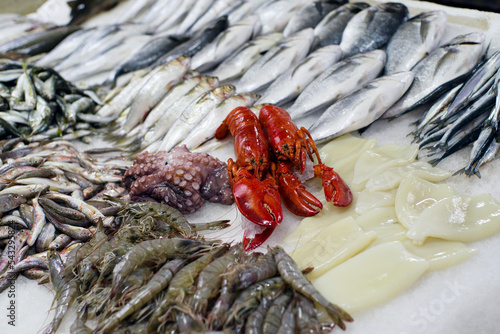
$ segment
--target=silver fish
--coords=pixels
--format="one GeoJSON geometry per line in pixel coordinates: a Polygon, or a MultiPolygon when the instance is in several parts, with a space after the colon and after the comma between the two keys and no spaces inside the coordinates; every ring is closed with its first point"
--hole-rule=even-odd
{"type": "Polygon", "coordinates": [[[214,41],[207,45],[193,56],[191,66],[192,69],[202,71],[209,69],[217,65],[233,53],[237,49],[249,40],[251,40],[260,30],[261,25],[258,16],[252,15],[229,27],[218,36],[214,41]]]}
{"type": "Polygon", "coordinates": [[[166,20],[159,22],[154,21],[151,25],[156,26],[156,33],[167,34],[169,29],[181,23],[188,13],[190,9],[197,0],[176,0],[172,2],[169,15],[166,20]]]}
{"type": "Polygon", "coordinates": [[[131,104],[131,108],[122,130],[126,133],[134,128],[138,123],[142,121],[147,114],[175,84],[177,84],[188,70],[190,65],[190,57],[182,56],[153,71],[154,73],[144,84],[131,104]]]}
{"type": "Polygon", "coordinates": [[[186,16],[182,22],[175,28],[175,34],[182,34],[186,33],[191,26],[210,8],[213,3],[213,0],[199,0],[194,2],[193,6],[190,8],[186,16]]]}
{"type": "Polygon", "coordinates": [[[409,71],[417,63],[432,51],[438,47],[445,32],[447,20],[447,13],[441,10],[425,12],[413,17],[402,24],[400,26],[388,43],[387,48],[387,60],[385,68],[385,74],[390,74],[402,71],[409,71]]]}
{"type": "Polygon", "coordinates": [[[403,95],[410,86],[414,77],[414,73],[409,72],[401,72],[388,76],[384,76],[374,80],[355,92],[339,100],[329,107],[322,115],[309,129],[312,137],[315,142],[323,142],[343,134],[366,127],[376,120],[394,103],[403,95]]]}
{"type": "Polygon", "coordinates": [[[299,32],[288,38],[283,42],[275,47],[267,53],[259,60],[249,68],[239,81],[237,86],[239,92],[253,92],[266,86],[279,75],[283,73],[291,67],[295,65],[307,56],[313,39],[313,28],[308,28],[299,32]]]}
{"type": "Polygon", "coordinates": [[[222,101],[231,96],[234,95],[236,88],[232,85],[223,85],[205,93],[195,101],[192,102],[182,113],[177,119],[165,136],[160,146],[160,150],[170,151],[174,147],[186,137],[202,120],[207,115],[215,109],[222,101]]]}
{"type": "Polygon", "coordinates": [[[313,48],[321,47],[333,44],[340,44],[342,38],[342,34],[347,24],[352,18],[356,14],[370,5],[360,2],[356,3],[348,3],[330,12],[317,24],[314,30],[315,39],[313,43],[313,48]]]}
{"type": "Polygon", "coordinates": [[[398,3],[381,3],[365,9],[355,15],[348,23],[342,35],[342,40],[340,45],[346,57],[359,53],[377,49],[386,44],[398,28],[408,17],[408,9],[404,4],[398,3]]]}
{"type": "Polygon", "coordinates": [[[412,86],[402,98],[383,115],[383,118],[395,117],[411,110],[435,90],[442,85],[471,71],[485,52],[485,38],[483,33],[479,32],[475,32],[469,34],[457,36],[446,44],[435,50],[430,54],[419,62],[412,70],[415,74],[415,79],[412,86]]]}
{"type": "Polygon", "coordinates": [[[259,97],[259,94],[249,93],[243,93],[245,94],[240,94],[229,97],[223,101],[216,107],[214,111],[209,113],[196,127],[196,131],[192,131],[178,146],[186,145],[191,150],[200,146],[200,145],[214,137],[215,130],[232,110],[240,106],[244,106],[248,107],[254,104],[259,97]]]}
{"type": "Polygon", "coordinates": [[[335,64],[309,84],[297,98],[293,105],[288,110],[293,119],[302,117],[330,104],[339,98],[347,95],[377,77],[382,70],[387,56],[383,50],[374,50],[345,59],[335,64]]]}
{"type": "Polygon", "coordinates": [[[308,2],[304,0],[277,0],[275,1],[271,1],[263,5],[257,9],[255,13],[260,16],[260,19],[262,23],[262,34],[267,34],[274,32],[282,31],[296,12],[308,2]]]}
{"type": "Polygon", "coordinates": [[[283,31],[284,36],[288,37],[297,32],[306,28],[314,28],[327,14],[349,1],[345,0],[321,0],[319,1],[314,1],[307,4],[303,7],[296,11],[287,24],[283,31]]]}
{"type": "Polygon", "coordinates": [[[168,113],[158,120],[155,126],[145,134],[143,144],[140,146],[144,148],[159,140],[162,140],[171,127],[173,123],[186,108],[190,104],[203,94],[212,89],[216,88],[219,84],[219,80],[215,77],[207,77],[194,87],[185,95],[179,99],[168,109],[168,113]]]}
{"type": "Polygon", "coordinates": [[[231,56],[227,58],[210,74],[217,77],[222,81],[224,81],[236,78],[242,75],[258,60],[267,52],[277,44],[283,40],[283,36],[282,33],[271,33],[273,34],[264,35],[256,38],[246,43],[231,56]]]}
{"type": "Polygon", "coordinates": [[[188,33],[193,33],[202,29],[210,22],[220,16],[226,15],[239,5],[243,0],[215,0],[207,11],[188,29],[188,33]]]}
{"type": "Polygon", "coordinates": [[[281,75],[266,89],[258,103],[267,103],[280,105],[289,101],[296,97],[317,77],[328,69],[342,57],[342,51],[338,45],[331,45],[319,49],[312,53],[298,64],[281,75]]]}
{"type": "Polygon", "coordinates": [[[252,1],[245,1],[241,3],[228,14],[228,20],[230,25],[232,25],[246,17],[253,14],[256,10],[256,9],[270,1],[268,0],[254,0],[252,1]]]}

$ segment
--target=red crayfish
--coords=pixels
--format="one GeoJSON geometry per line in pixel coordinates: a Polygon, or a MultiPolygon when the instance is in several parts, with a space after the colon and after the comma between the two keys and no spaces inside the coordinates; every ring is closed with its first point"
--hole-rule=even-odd
{"type": "Polygon", "coordinates": [[[241,107],[233,109],[216,131],[215,138],[221,139],[227,136],[229,132],[234,136],[234,148],[237,159],[228,161],[229,176],[233,194],[239,210],[247,219],[263,227],[262,231],[251,238],[245,233],[243,243],[246,249],[256,248],[267,239],[282,220],[281,197],[286,206],[292,213],[302,216],[311,216],[317,214],[322,208],[322,203],[304,187],[295,174],[294,169],[304,173],[307,159],[313,161],[314,153],[318,162],[314,167],[315,176],[321,178],[327,200],[337,206],[348,206],[352,200],[352,194],[349,188],[335,171],[322,163],[317,148],[308,131],[304,128],[299,129],[292,121],[287,111],[272,105],[267,105],[261,108],[258,118],[249,108],[241,107]]]}

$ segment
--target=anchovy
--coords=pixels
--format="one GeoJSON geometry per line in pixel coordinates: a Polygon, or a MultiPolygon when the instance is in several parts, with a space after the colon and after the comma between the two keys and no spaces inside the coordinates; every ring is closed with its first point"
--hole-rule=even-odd
{"type": "Polygon", "coordinates": [[[412,70],[415,74],[415,79],[413,85],[401,99],[383,115],[383,118],[395,117],[412,110],[425,102],[433,96],[435,91],[443,87],[451,84],[456,80],[469,73],[476,65],[485,52],[485,38],[483,33],[479,32],[475,32],[469,34],[457,36],[446,44],[436,49],[418,63],[412,70]]]}
{"type": "Polygon", "coordinates": [[[282,41],[283,37],[282,33],[271,33],[273,34],[264,35],[256,38],[246,43],[231,56],[227,58],[210,74],[217,77],[222,81],[234,79],[242,75],[257,61],[267,52],[274,47],[280,42],[282,41]]]}
{"type": "Polygon", "coordinates": [[[310,83],[298,97],[292,106],[288,108],[290,115],[293,119],[299,118],[309,114],[312,112],[329,105],[339,98],[347,95],[377,77],[382,70],[385,63],[386,57],[385,52],[381,50],[374,50],[351,57],[336,63],[310,83]]]}
{"type": "Polygon", "coordinates": [[[239,92],[253,92],[266,86],[279,75],[283,73],[291,67],[295,65],[307,56],[313,39],[313,28],[307,28],[291,36],[268,52],[259,60],[249,68],[239,81],[237,86],[239,92]]]}
{"type": "Polygon", "coordinates": [[[366,127],[376,120],[394,103],[403,95],[410,86],[415,75],[409,71],[381,77],[372,81],[362,88],[332,104],[309,129],[310,134],[315,142],[323,142],[343,134],[366,127]]]}
{"type": "Polygon", "coordinates": [[[437,11],[425,12],[413,17],[401,25],[390,40],[387,46],[387,62],[385,68],[385,74],[390,74],[398,72],[411,70],[413,66],[439,46],[445,31],[447,22],[447,14],[443,11],[439,10],[437,11]]]}
{"type": "Polygon", "coordinates": [[[284,36],[288,37],[297,32],[306,28],[314,28],[327,14],[348,2],[347,0],[321,0],[311,2],[300,9],[293,15],[286,26],[283,31],[284,36]]]}
{"type": "Polygon", "coordinates": [[[280,105],[290,101],[296,97],[317,77],[328,69],[342,57],[342,51],[338,45],[331,45],[316,50],[298,64],[281,75],[268,87],[261,98],[257,103],[266,103],[280,105]]]}
{"type": "Polygon", "coordinates": [[[211,42],[223,31],[228,27],[228,23],[227,16],[222,16],[203,30],[200,31],[195,34],[187,41],[183,43],[176,47],[172,50],[161,57],[155,62],[153,63],[152,67],[155,67],[165,63],[169,62],[178,57],[184,55],[191,57],[204,47],[211,42]]]}
{"type": "Polygon", "coordinates": [[[123,134],[127,133],[135,127],[138,123],[142,121],[149,112],[175,84],[179,83],[182,78],[188,70],[190,65],[190,58],[186,56],[182,56],[176,59],[175,59],[155,70],[150,78],[145,82],[132,102],[130,111],[127,116],[125,123],[120,131],[123,134]]]}
{"type": "Polygon", "coordinates": [[[189,150],[192,150],[200,146],[200,145],[214,137],[215,130],[232,110],[239,106],[244,106],[248,107],[254,104],[259,97],[259,94],[247,93],[240,94],[229,97],[223,101],[216,107],[214,111],[209,113],[196,127],[196,131],[192,131],[178,146],[186,145],[189,150]]]}
{"type": "Polygon", "coordinates": [[[212,42],[206,46],[193,56],[191,68],[195,70],[205,71],[217,65],[233,53],[237,49],[257,34],[260,29],[260,22],[256,15],[252,15],[229,27],[223,32],[212,42]]]}
{"type": "Polygon", "coordinates": [[[314,29],[314,33],[315,39],[313,43],[313,49],[333,44],[339,45],[341,41],[343,32],[349,21],[358,13],[364,9],[369,7],[368,3],[359,2],[354,3],[348,3],[343,5],[327,14],[316,26],[314,29]]]}
{"type": "Polygon", "coordinates": [[[29,124],[32,130],[32,134],[36,134],[41,132],[48,128],[53,117],[54,113],[53,109],[41,96],[37,96],[37,105],[35,110],[30,113],[28,118],[29,124]]]}
{"type": "Polygon", "coordinates": [[[385,45],[393,35],[401,24],[406,20],[409,14],[408,9],[403,3],[381,3],[374,6],[369,7],[356,14],[348,23],[344,30],[340,45],[346,57],[359,53],[377,49],[385,45]]]}
{"type": "Polygon", "coordinates": [[[187,136],[201,121],[205,117],[217,107],[221,102],[235,93],[235,87],[231,85],[224,85],[207,92],[191,103],[179,116],[165,136],[160,145],[160,150],[169,151],[187,136]]]}

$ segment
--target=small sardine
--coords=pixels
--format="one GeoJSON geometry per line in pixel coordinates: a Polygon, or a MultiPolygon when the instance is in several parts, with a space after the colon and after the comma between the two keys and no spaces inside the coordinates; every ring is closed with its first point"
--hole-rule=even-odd
{"type": "Polygon", "coordinates": [[[165,136],[160,146],[160,150],[170,151],[174,147],[186,137],[201,121],[205,117],[217,107],[221,102],[235,93],[235,87],[231,85],[222,85],[204,94],[190,104],[177,119],[165,136]]]}
{"type": "Polygon", "coordinates": [[[466,74],[472,70],[483,55],[485,51],[485,38],[483,33],[479,32],[475,32],[469,34],[457,36],[446,44],[436,49],[418,63],[412,70],[415,74],[415,79],[411,87],[403,97],[383,115],[383,118],[395,117],[412,110],[417,106],[421,105],[435,90],[448,83],[466,74]]]}
{"type": "Polygon", "coordinates": [[[425,12],[418,15],[401,24],[388,43],[387,48],[387,60],[385,68],[385,74],[390,74],[402,71],[409,71],[422,59],[439,46],[445,31],[447,22],[447,14],[443,11],[439,10],[437,11],[425,12]]]}
{"type": "Polygon", "coordinates": [[[276,44],[282,41],[283,37],[282,33],[272,33],[272,34],[260,36],[246,43],[230,57],[227,58],[210,74],[219,78],[219,80],[224,81],[237,78],[242,75],[258,60],[267,52],[271,49],[276,46],[276,44]]]}
{"type": "Polygon", "coordinates": [[[408,9],[403,3],[381,3],[367,8],[356,14],[348,23],[344,30],[340,45],[346,57],[359,53],[377,49],[385,45],[393,35],[401,24],[406,20],[409,14],[408,9]]]}
{"type": "Polygon", "coordinates": [[[342,51],[338,45],[331,45],[319,49],[312,53],[298,64],[281,75],[268,87],[258,103],[266,103],[280,105],[289,101],[296,97],[318,76],[323,73],[342,57],[342,51]]]}
{"type": "Polygon", "coordinates": [[[381,50],[375,50],[350,57],[338,62],[328,69],[309,84],[297,98],[293,105],[288,110],[292,119],[300,118],[332,103],[339,98],[347,95],[377,77],[382,70],[385,63],[386,57],[385,52],[381,50]]]}
{"type": "Polygon", "coordinates": [[[307,56],[314,36],[312,28],[307,28],[291,36],[268,52],[259,60],[249,68],[239,81],[237,85],[239,92],[254,92],[268,85],[278,76],[295,65],[307,56]]]}
{"type": "Polygon", "coordinates": [[[322,115],[309,129],[312,137],[315,142],[323,142],[349,132],[357,130],[367,126],[376,120],[393,104],[403,95],[410,86],[415,75],[409,71],[381,77],[372,81],[357,91],[339,100],[330,106],[322,115]]]}
{"type": "Polygon", "coordinates": [[[348,3],[343,5],[327,14],[316,26],[314,29],[314,33],[315,39],[313,43],[313,49],[333,44],[337,45],[340,44],[342,38],[342,34],[347,24],[354,16],[362,10],[369,7],[368,3],[359,2],[354,3],[348,3]]]}

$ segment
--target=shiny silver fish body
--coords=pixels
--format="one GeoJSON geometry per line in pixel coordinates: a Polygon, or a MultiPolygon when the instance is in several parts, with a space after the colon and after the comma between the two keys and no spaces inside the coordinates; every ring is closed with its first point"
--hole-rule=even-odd
{"type": "Polygon", "coordinates": [[[313,28],[307,28],[291,36],[268,52],[259,60],[249,68],[241,78],[237,84],[238,92],[254,92],[270,84],[276,77],[295,65],[307,56],[313,40],[313,28]]]}
{"type": "Polygon", "coordinates": [[[447,22],[447,13],[441,10],[425,12],[413,17],[401,25],[390,40],[387,46],[387,62],[385,68],[385,74],[390,74],[402,71],[409,71],[422,59],[439,46],[445,31],[447,22]]]}
{"type": "Polygon", "coordinates": [[[376,120],[393,104],[403,95],[410,86],[415,75],[409,71],[381,77],[374,80],[355,92],[339,100],[330,106],[314,124],[309,128],[312,138],[317,142],[323,142],[349,132],[360,129],[369,125],[376,120]]]}
{"type": "Polygon", "coordinates": [[[267,103],[279,105],[288,102],[296,97],[317,77],[329,68],[342,57],[342,51],[338,45],[331,45],[319,49],[313,52],[298,64],[281,75],[266,89],[258,103],[267,103]]]}
{"type": "Polygon", "coordinates": [[[419,62],[412,70],[415,74],[415,79],[412,85],[406,94],[393,106],[383,115],[384,118],[395,117],[412,109],[418,103],[429,95],[440,86],[467,73],[473,69],[485,52],[485,38],[483,33],[479,32],[475,32],[469,34],[457,36],[446,44],[435,50],[430,54],[419,62]]]}
{"type": "Polygon", "coordinates": [[[342,35],[342,40],[340,45],[346,57],[359,53],[377,49],[385,45],[393,35],[398,28],[408,17],[408,9],[404,4],[398,3],[381,3],[365,9],[355,15],[348,23],[342,35]]]}
{"type": "Polygon", "coordinates": [[[293,119],[300,118],[329,105],[338,99],[349,94],[377,77],[382,70],[386,60],[386,53],[380,49],[360,54],[359,54],[336,63],[310,83],[297,98],[292,106],[287,109],[293,119]]]}

